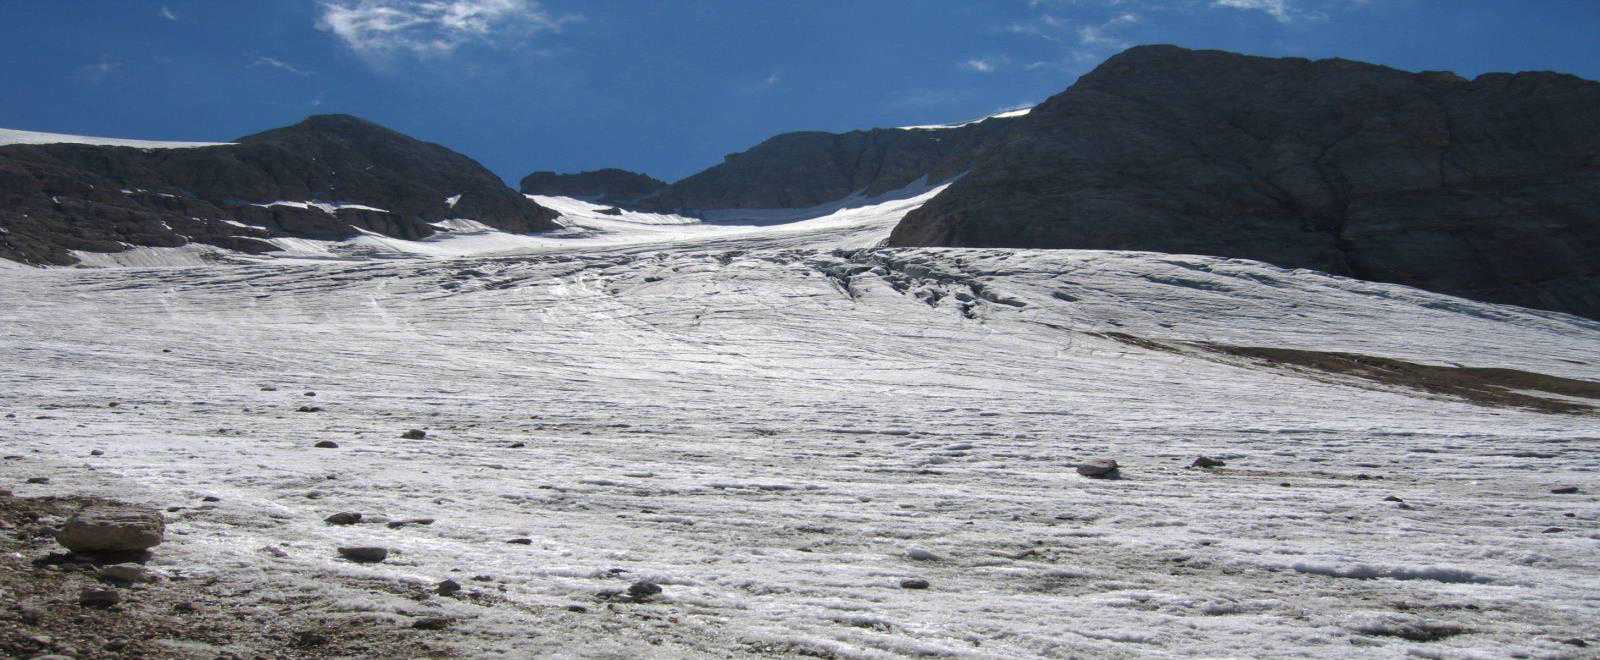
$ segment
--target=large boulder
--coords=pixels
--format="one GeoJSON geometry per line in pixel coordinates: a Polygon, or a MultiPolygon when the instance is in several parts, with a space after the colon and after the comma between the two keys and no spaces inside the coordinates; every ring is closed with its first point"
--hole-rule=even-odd
{"type": "Polygon", "coordinates": [[[119,553],[143,551],[162,543],[164,535],[164,519],[159,511],[151,508],[128,505],[93,505],[80,511],[69,519],[55,538],[63,546],[78,553],[119,553]]]}

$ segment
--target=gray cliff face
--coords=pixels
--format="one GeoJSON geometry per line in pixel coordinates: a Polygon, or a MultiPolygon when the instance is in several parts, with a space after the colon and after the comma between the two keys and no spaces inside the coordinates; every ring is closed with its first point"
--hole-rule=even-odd
{"type": "Polygon", "coordinates": [[[950,129],[877,129],[844,133],[801,132],[778,135],[746,151],[727,156],[724,162],[677,182],[639,202],[641,207],[664,211],[747,208],[804,208],[835,201],[856,193],[875,195],[903,188],[925,177],[935,183],[963,174],[982,153],[1001,144],[1019,121],[1015,118],[994,118],[950,129]]]}
{"type": "Polygon", "coordinates": [[[570,197],[598,203],[621,204],[631,204],[666,187],[666,183],[647,175],[614,168],[607,168],[573,174],[561,174],[549,171],[534,172],[521,180],[519,190],[526,194],[570,197]]]}
{"type": "Polygon", "coordinates": [[[1557,73],[1488,74],[1469,81],[1448,73],[1412,73],[1344,60],[1273,59],[1151,45],[1117,55],[1024,118],[1014,137],[927,205],[905,217],[889,239],[890,245],[1046,248],[1126,249],[1239,257],[1418,287],[1467,297],[1600,317],[1600,84],[1557,73]]]}
{"type": "Polygon", "coordinates": [[[192,241],[256,254],[278,249],[262,239],[283,236],[336,240],[355,236],[358,228],[406,239],[424,238],[436,231],[428,224],[451,218],[471,218],[513,233],[553,230],[556,213],[530,202],[474,161],[441,146],[417,140],[352,116],[315,116],[295,125],[240,138],[235,145],[180,149],[148,149],[70,144],[0,146],[0,257],[28,263],[67,265],[76,261],[68,251],[118,252],[132,246],[176,247],[192,241]],[[280,206],[262,208],[260,202],[312,200],[370,206],[386,212],[346,208],[335,212],[280,206]],[[228,220],[263,229],[239,227],[228,220]],[[460,195],[453,206],[445,200],[460,195]]]}

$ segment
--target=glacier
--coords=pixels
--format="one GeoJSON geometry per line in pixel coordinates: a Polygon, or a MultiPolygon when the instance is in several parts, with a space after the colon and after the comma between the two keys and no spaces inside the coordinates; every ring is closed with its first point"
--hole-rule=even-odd
{"type": "Polygon", "coordinates": [[[0,307],[0,427],[0,478],[22,496],[79,493],[177,507],[153,564],[165,572],[220,579],[274,603],[314,594],[340,603],[335,615],[460,617],[448,639],[464,655],[819,655],[832,657],[1563,656],[1562,639],[1598,633],[1600,417],[1497,406],[1352,377],[1264,364],[1204,348],[1219,345],[1345,352],[1444,366],[1515,369],[1582,381],[1600,381],[1600,322],[1235,259],[1135,252],[876,248],[898,219],[938,189],[769,227],[625,212],[562,197],[535,200],[564,214],[557,235],[515,237],[462,218],[426,242],[365,235],[341,244],[298,240],[279,256],[242,256],[211,248],[137,248],[96,268],[6,269],[0,307]],[[428,585],[452,576],[485,598],[410,597],[389,585],[428,585]],[[324,525],[335,511],[436,520],[432,525],[324,525]],[[603,597],[643,578],[665,589],[653,603],[607,605],[603,597]],[[336,558],[336,545],[387,546],[389,561],[357,565],[336,558]],[[1073,467],[1095,457],[1118,460],[1123,479],[1086,480],[1073,467]],[[1392,631],[1438,622],[1462,633],[1417,641],[1392,631]],[[1227,461],[1217,470],[1187,469],[1197,454],[1227,461]]]}

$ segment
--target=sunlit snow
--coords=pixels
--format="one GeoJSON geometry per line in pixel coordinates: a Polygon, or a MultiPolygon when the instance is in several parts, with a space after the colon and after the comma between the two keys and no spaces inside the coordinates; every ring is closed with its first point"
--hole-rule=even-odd
{"type": "Polygon", "coordinates": [[[19,130],[0,128],[0,146],[19,144],[75,144],[130,147],[148,149],[166,149],[203,147],[228,145],[233,143],[168,141],[144,140],[85,136],[19,130]]]}
{"type": "Polygon", "coordinates": [[[265,258],[178,247],[226,262],[188,267],[8,270],[0,346],[0,442],[21,460],[0,462],[0,477],[21,496],[80,492],[177,507],[155,561],[162,570],[230,581],[278,603],[316,592],[382,617],[459,616],[449,636],[471,655],[774,655],[1018,657],[1098,656],[1561,657],[1600,620],[1597,418],[1501,408],[1145,346],[1116,338],[1319,349],[1600,380],[1600,322],[1232,259],[1133,252],[875,248],[898,220],[936,190],[830,212],[787,225],[723,225],[539,196],[567,229],[544,236],[512,236],[467,219],[443,221],[426,242],[363,234],[348,242],[271,239],[295,253],[265,258]],[[383,584],[432,583],[451,576],[492,599],[413,598],[383,584]],[[665,587],[657,603],[607,606],[596,597],[644,578],[665,587]],[[437,519],[429,526],[324,525],[336,511],[437,519]],[[335,559],[335,545],[389,546],[387,562],[363,567],[335,559]],[[1123,464],[1123,480],[1098,482],[1074,474],[1078,462],[1104,456],[1123,464]],[[1454,624],[1469,632],[1426,642],[1405,637],[1418,624],[1454,624]],[[1228,462],[1217,471],[1185,469],[1201,453],[1228,462]],[[901,589],[906,578],[927,579],[928,590],[901,589]],[[401,440],[408,428],[427,429],[426,440],[401,440]],[[1571,484],[1583,494],[1550,495],[1551,487],[1571,484]]]}

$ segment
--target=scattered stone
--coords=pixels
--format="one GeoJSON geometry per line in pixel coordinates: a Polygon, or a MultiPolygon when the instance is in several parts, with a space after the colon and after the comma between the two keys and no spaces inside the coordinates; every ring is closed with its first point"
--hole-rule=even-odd
{"type": "Polygon", "coordinates": [[[662,587],[652,582],[641,580],[630,585],[627,591],[628,595],[637,600],[643,600],[662,593],[663,591],[662,587]]]}
{"type": "Polygon", "coordinates": [[[269,385],[260,387],[260,391],[268,392],[277,391],[278,389],[277,387],[269,385]]]}
{"type": "Polygon", "coordinates": [[[1196,458],[1190,466],[1192,468],[1199,468],[1206,469],[1225,466],[1226,462],[1201,455],[1196,458]]]}
{"type": "Polygon", "coordinates": [[[525,448],[526,444],[522,442],[516,442],[511,444],[508,448],[515,449],[525,448]]]}
{"type": "Polygon", "coordinates": [[[382,562],[388,557],[388,549],[383,547],[369,546],[356,546],[354,547],[339,547],[337,551],[339,555],[351,561],[366,563],[382,562]]]}
{"type": "Polygon", "coordinates": [[[173,606],[174,611],[185,613],[192,613],[198,611],[198,607],[191,602],[186,601],[178,603],[173,606]]]}
{"type": "Polygon", "coordinates": [[[425,526],[430,525],[436,521],[432,518],[412,518],[388,522],[387,525],[389,528],[396,529],[412,525],[418,525],[425,526]]]}
{"type": "Polygon", "coordinates": [[[1097,459],[1077,466],[1077,473],[1086,477],[1100,479],[1113,479],[1120,476],[1118,464],[1113,459],[1097,459]]]}
{"type": "Polygon", "coordinates": [[[1578,486],[1564,486],[1555,488],[1550,491],[1553,494],[1575,494],[1580,492],[1578,486]]]}
{"type": "Polygon", "coordinates": [[[448,596],[458,593],[462,590],[462,586],[456,581],[452,579],[446,579],[436,584],[436,590],[439,595],[448,596]]]}
{"type": "Polygon", "coordinates": [[[1550,534],[1551,533],[1560,533],[1565,531],[1565,528],[1555,527],[1550,527],[1543,530],[1542,533],[1550,534]]]}
{"type": "Polygon", "coordinates": [[[152,508],[127,505],[94,505],[86,508],[71,516],[55,538],[60,544],[75,552],[86,553],[109,553],[142,551],[160,544],[164,536],[164,520],[160,512],[152,508]]]}
{"type": "Polygon", "coordinates": [[[265,546],[259,549],[260,551],[277,558],[286,558],[289,556],[287,552],[278,547],[268,545],[270,546],[265,546]]]}
{"type": "Polygon", "coordinates": [[[100,576],[113,580],[129,583],[136,583],[157,582],[156,575],[144,566],[136,563],[123,563],[101,566],[99,570],[100,576]]]}
{"type": "Polygon", "coordinates": [[[509,540],[505,542],[509,544],[524,545],[532,545],[532,538],[520,537],[509,540]]]}
{"type": "Polygon", "coordinates": [[[339,446],[336,442],[324,440],[319,442],[315,443],[314,447],[319,448],[338,448],[339,446]]]}
{"type": "Polygon", "coordinates": [[[104,451],[100,450],[91,450],[90,455],[93,456],[100,456],[104,454],[104,451]]]}
{"type": "Polygon", "coordinates": [[[107,407],[111,408],[115,408],[119,406],[119,402],[114,401],[107,403],[107,407]]]}
{"type": "Polygon", "coordinates": [[[588,609],[585,606],[573,604],[566,607],[567,611],[578,613],[587,613],[588,609]]]}
{"type": "Polygon", "coordinates": [[[1581,648],[1585,648],[1589,645],[1585,640],[1578,638],[1569,638],[1571,639],[1562,640],[1560,643],[1581,648]]]}
{"type": "Polygon", "coordinates": [[[424,439],[427,435],[426,431],[418,429],[412,429],[405,432],[401,435],[401,439],[415,440],[424,439]]]}
{"type": "Polygon", "coordinates": [[[26,484],[48,484],[50,480],[48,477],[33,477],[26,480],[26,484]]]}
{"type": "Polygon", "coordinates": [[[17,609],[19,619],[26,625],[36,625],[44,618],[44,612],[38,608],[23,606],[17,609]]]}
{"type": "Polygon", "coordinates": [[[314,397],[317,396],[316,392],[312,391],[306,391],[305,393],[304,391],[304,396],[310,397],[314,397]]]}
{"type": "Polygon", "coordinates": [[[1391,502],[1404,502],[1403,499],[1396,496],[1391,495],[1385,497],[1382,501],[1391,502]]]}
{"type": "Polygon", "coordinates": [[[905,554],[909,559],[920,561],[936,561],[940,559],[939,556],[923,548],[914,547],[907,550],[905,554]]]}
{"type": "Polygon", "coordinates": [[[307,406],[302,406],[296,409],[297,412],[306,413],[315,413],[320,412],[324,409],[318,406],[314,406],[306,405],[307,406]]]}
{"type": "Polygon", "coordinates": [[[331,515],[325,518],[325,523],[333,525],[349,525],[361,522],[363,516],[359,513],[351,512],[340,512],[331,515]]]}
{"type": "Polygon", "coordinates": [[[110,607],[120,602],[120,593],[114,589],[98,587],[84,587],[80,594],[79,603],[84,606],[91,607],[110,607]]]}
{"type": "Polygon", "coordinates": [[[427,617],[416,620],[411,627],[420,630],[443,630],[449,627],[453,623],[453,619],[446,617],[427,617]]]}
{"type": "Polygon", "coordinates": [[[206,496],[202,498],[202,502],[220,502],[222,498],[215,496],[206,496]]]}
{"type": "Polygon", "coordinates": [[[924,579],[913,578],[900,581],[900,586],[905,589],[917,590],[928,589],[930,585],[928,581],[924,579]]]}

